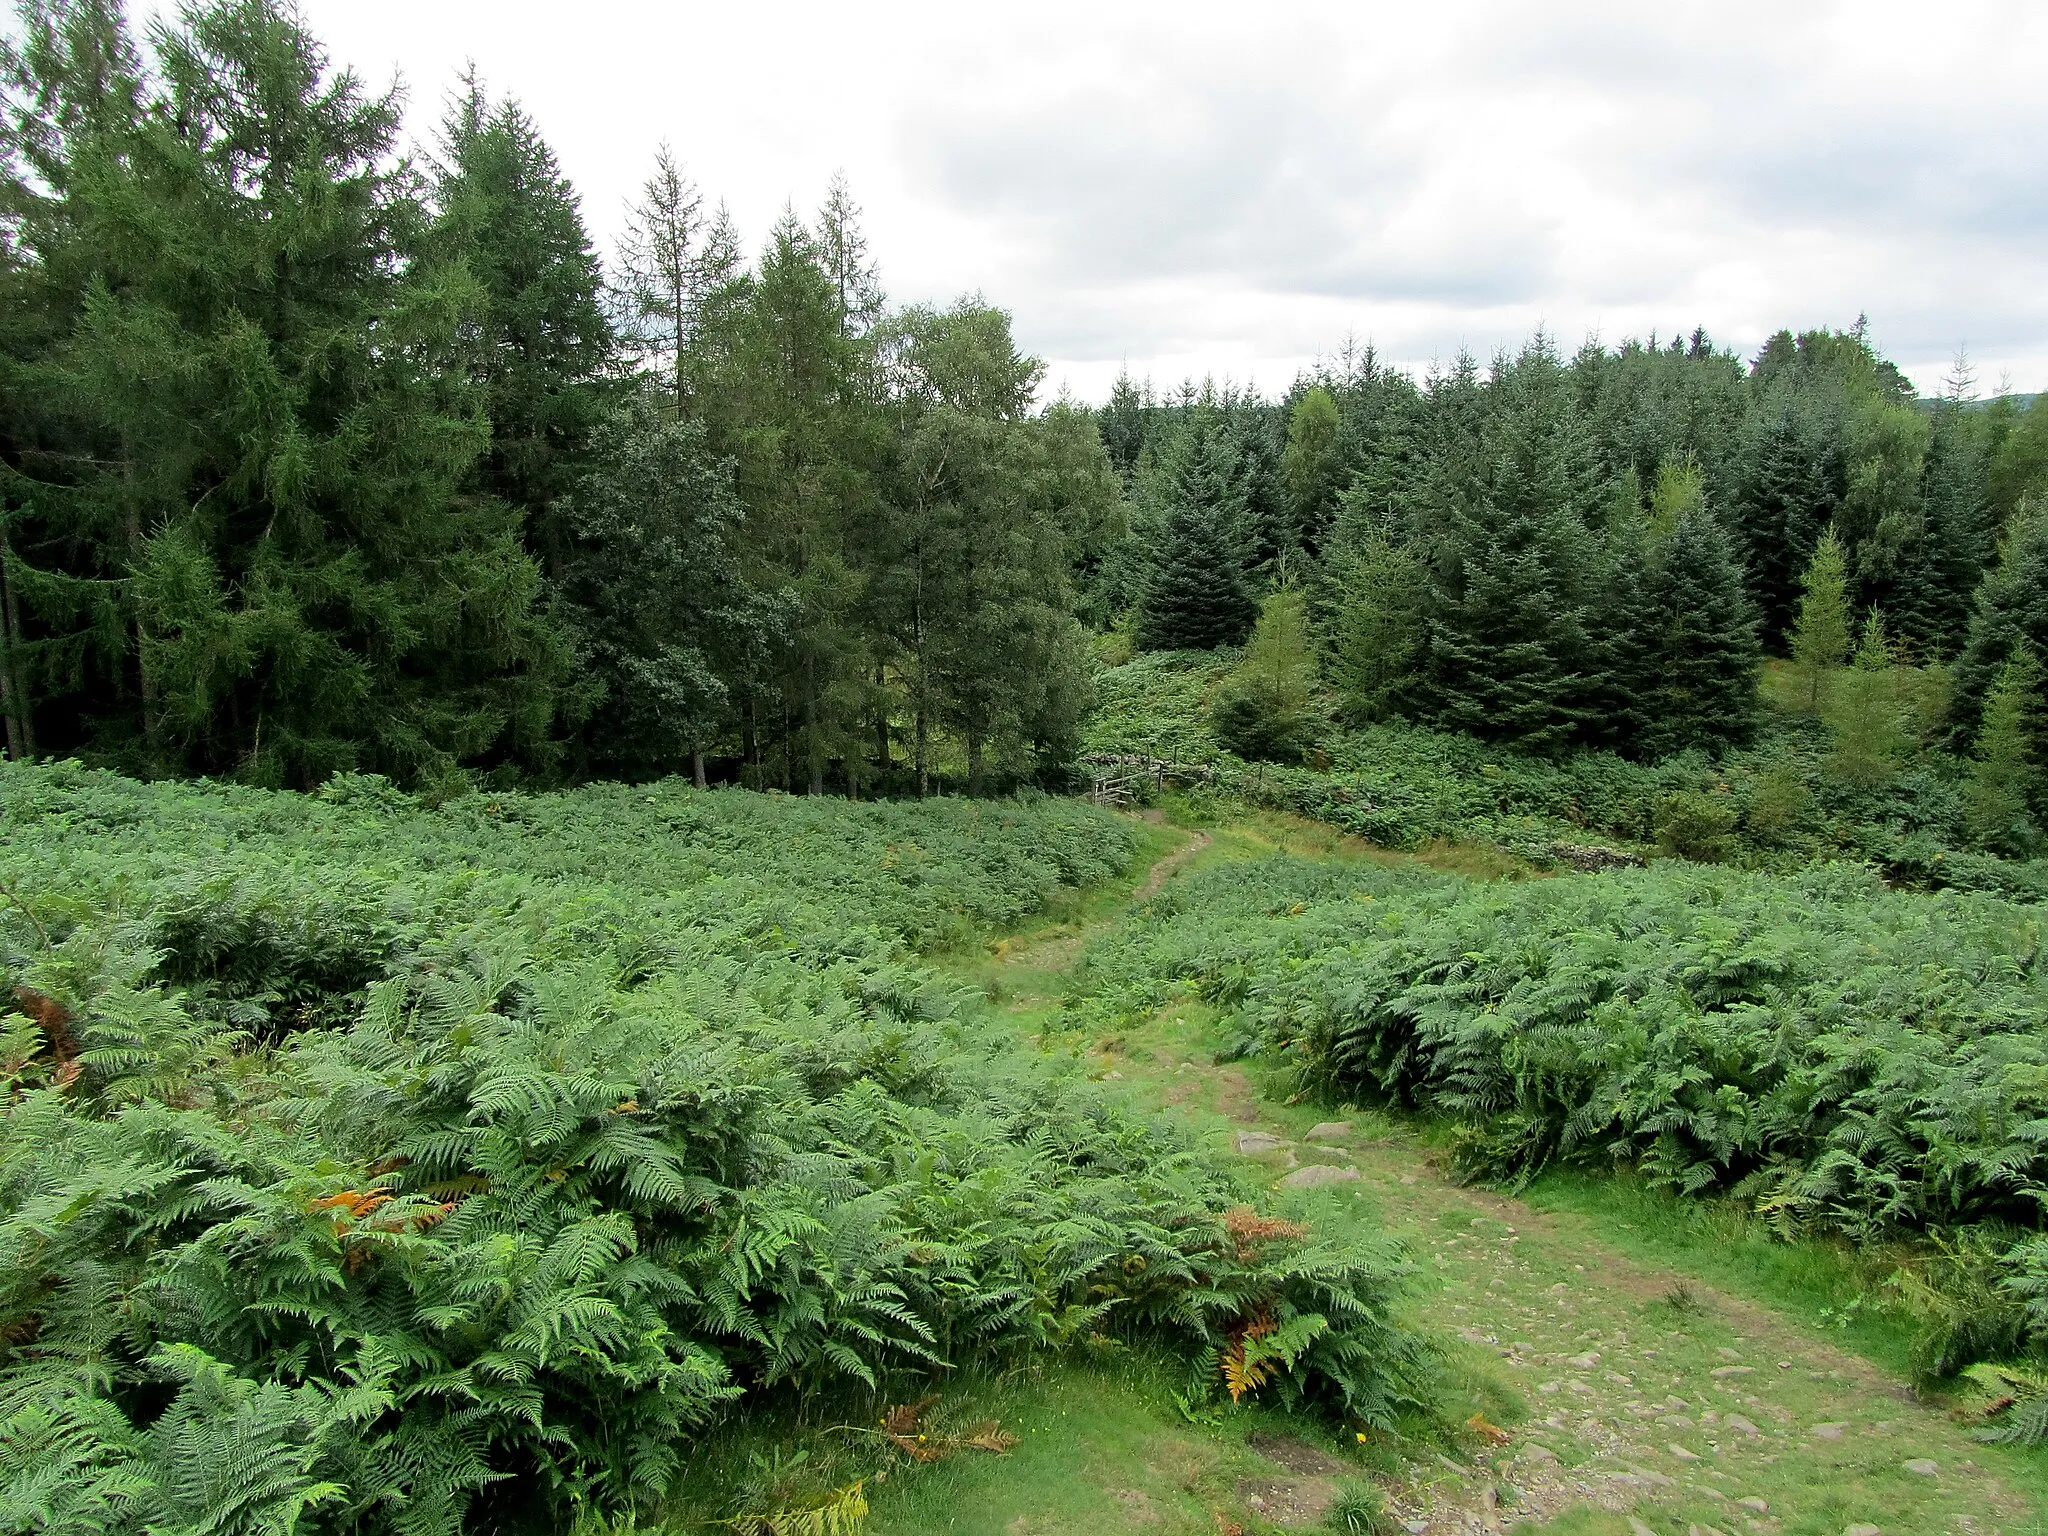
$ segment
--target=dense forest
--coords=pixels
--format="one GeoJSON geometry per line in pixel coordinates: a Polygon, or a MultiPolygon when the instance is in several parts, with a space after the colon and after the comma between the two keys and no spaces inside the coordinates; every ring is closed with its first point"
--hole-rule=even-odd
{"type": "Polygon", "coordinates": [[[1039,401],[1045,372],[985,300],[891,308],[842,181],[810,220],[788,212],[755,253],[663,148],[606,265],[538,124],[470,78],[420,151],[401,154],[401,99],[334,70],[286,6],[211,4],[136,39],[114,0],[29,5],[8,62],[0,529],[0,677],[10,752],[305,787],[347,768],[448,787],[695,772],[751,784],[859,795],[1056,780],[1090,706],[1090,629],[1150,650],[1239,644],[1269,594],[1285,593],[1349,714],[1505,738],[1538,752],[1593,744],[1644,757],[1741,741],[1754,727],[1758,659],[1795,648],[1813,572],[1825,607],[1801,654],[1825,668],[1855,653],[1953,665],[1952,731],[1967,746],[1995,682],[2044,643],[2039,542],[2022,511],[2048,480],[2048,404],[1976,399],[1967,367],[1926,402],[1856,327],[1775,336],[1747,363],[1700,334],[1561,353],[1543,336],[1485,366],[1465,356],[1418,379],[1349,348],[1275,400],[1206,383],[1160,397],[1126,378],[1101,410],[1039,401]]]}

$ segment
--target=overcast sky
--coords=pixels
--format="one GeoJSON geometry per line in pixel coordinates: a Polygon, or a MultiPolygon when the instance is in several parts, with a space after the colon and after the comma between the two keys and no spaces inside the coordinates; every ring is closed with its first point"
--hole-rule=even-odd
{"type": "Polygon", "coordinates": [[[304,0],[306,14],[337,60],[410,87],[412,131],[426,133],[465,59],[528,107],[558,151],[600,244],[608,244],[658,142],[668,140],[710,197],[727,199],[751,246],[786,202],[813,209],[835,167],[849,177],[893,300],[942,300],[973,289],[1013,312],[1021,342],[1050,362],[1050,386],[1099,400],[1121,367],[1164,384],[1205,373],[1274,391],[1350,335],[1419,368],[1466,347],[1483,356],[1545,325],[1568,350],[1591,332],[1609,341],[1696,326],[1747,353],[1777,327],[1846,326],[1866,311],[1877,343],[1929,391],[1965,343],[1985,387],[2048,388],[2048,5],[2012,3],[1483,3],[1234,5],[708,4],[623,0],[304,0]]]}

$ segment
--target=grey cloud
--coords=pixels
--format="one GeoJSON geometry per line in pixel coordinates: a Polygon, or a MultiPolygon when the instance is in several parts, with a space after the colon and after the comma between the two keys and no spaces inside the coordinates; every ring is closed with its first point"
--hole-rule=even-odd
{"type": "Polygon", "coordinates": [[[933,196],[960,212],[996,220],[1042,282],[1094,284],[1205,275],[1270,291],[1348,298],[1493,304],[1537,292],[1551,272],[1548,227],[1511,217],[1459,227],[1402,228],[1402,216],[1427,189],[1428,161],[1395,139],[1362,105],[1317,93],[1315,81],[1261,79],[1238,72],[1224,78],[1179,80],[1167,91],[1144,95],[1095,88],[1023,109],[922,111],[905,121],[899,138],[933,196]]]}

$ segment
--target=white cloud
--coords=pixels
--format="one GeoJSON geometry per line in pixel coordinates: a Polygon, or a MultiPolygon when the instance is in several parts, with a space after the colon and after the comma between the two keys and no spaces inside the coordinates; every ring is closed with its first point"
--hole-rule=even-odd
{"type": "Polygon", "coordinates": [[[1019,332],[1079,394],[1099,397],[1122,364],[1166,382],[1205,371],[1280,388],[1301,364],[1353,334],[1412,362],[1513,344],[1542,322],[1565,342],[1704,326],[1721,342],[1751,349],[1777,326],[1845,325],[1867,310],[1877,339],[1927,387],[1964,341],[1988,378],[2008,370],[2018,388],[2048,387],[2048,107],[2036,66],[2048,53],[2048,11],[2017,3],[1757,3],[1309,4],[1279,14],[1240,5],[788,5],[742,8],[600,0],[303,0],[309,21],[340,58],[377,80],[402,69],[423,132],[464,60],[526,103],[561,154],[602,240],[663,138],[756,239],[785,201],[812,207],[834,167],[848,171],[893,296],[909,301],[976,289],[1015,312],[1019,332]]]}

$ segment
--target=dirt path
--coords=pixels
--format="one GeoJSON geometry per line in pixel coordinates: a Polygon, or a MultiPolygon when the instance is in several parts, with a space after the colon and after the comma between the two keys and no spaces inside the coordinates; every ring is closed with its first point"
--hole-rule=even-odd
{"type": "MultiPolygon", "coordinates": [[[[1497,1431],[1483,1409],[1473,1437],[1490,1448],[1458,1460],[1431,1454],[1383,1481],[1398,1529],[1437,1536],[1543,1526],[1568,1515],[1571,1531],[1622,1536],[2014,1536],[2043,1530],[2012,1476],[2028,1469],[2011,1454],[1985,1447],[1898,1381],[1798,1321],[1674,1270],[1637,1263],[1614,1249],[1593,1222],[1455,1183],[1401,1124],[1362,1113],[1316,1127],[1334,1112],[1272,1102],[1241,1068],[1217,1066],[1207,1013],[1192,1005],[1167,1008],[1099,1048],[1104,1075],[1121,1077],[1144,1099],[1188,1113],[1204,1135],[1259,1163],[1281,1199],[1307,1200],[1318,1219],[1400,1237],[1416,1262],[1415,1319],[1444,1337],[1451,1378],[1511,1425],[1497,1431]],[[1335,1176],[1314,1190],[1289,1191],[1309,1164],[1329,1164],[1335,1176]]],[[[1315,1524],[1335,1485],[1279,1466],[1272,1483],[1246,1495],[1250,1528],[1315,1524]]],[[[1146,900],[1213,841],[1203,833],[1156,865],[1134,896],[1146,900]]],[[[1029,955],[1041,975],[1072,964],[1086,934],[1029,955]]]]}
{"type": "Polygon", "coordinates": [[[1156,895],[1170,878],[1191,860],[1212,845],[1213,839],[1209,833],[1196,830],[1189,842],[1153,865],[1146,880],[1132,891],[1136,900],[1142,902],[1156,895]]]}

